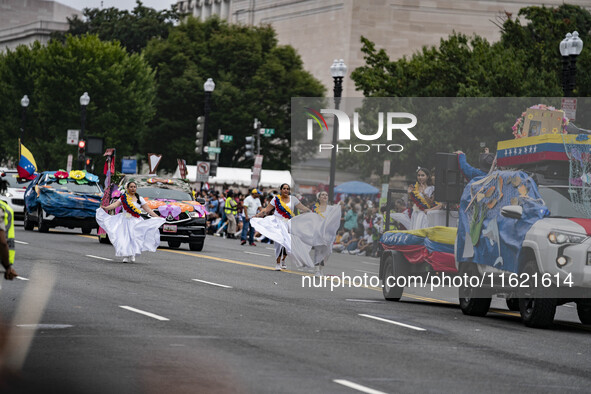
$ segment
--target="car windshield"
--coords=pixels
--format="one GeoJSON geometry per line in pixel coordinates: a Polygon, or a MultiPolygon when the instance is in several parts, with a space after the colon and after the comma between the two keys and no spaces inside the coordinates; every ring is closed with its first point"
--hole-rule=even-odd
{"type": "Polygon", "coordinates": [[[181,201],[192,201],[192,198],[190,194],[183,191],[178,190],[161,188],[155,187],[147,187],[143,188],[138,188],[137,193],[142,197],[152,199],[161,199],[181,201]]]}
{"type": "Polygon", "coordinates": [[[19,182],[18,174],[15,172],[6,173],[6,176],[3,178],[8,181],[8,187],[13,188],[25,188],[29,185],[31,181],[19,182]]]}
{"type": "Polygon", "coordinates": [[[589,209],[589,205],[582,202],[588,200],[591,196],[584,198],[582,197],[587,190],[579,187],[557,186],[539,186],[539,192],[551,213],[551,217],[559,217],[580,218],[591,219],[591,209],[589,209]]]}

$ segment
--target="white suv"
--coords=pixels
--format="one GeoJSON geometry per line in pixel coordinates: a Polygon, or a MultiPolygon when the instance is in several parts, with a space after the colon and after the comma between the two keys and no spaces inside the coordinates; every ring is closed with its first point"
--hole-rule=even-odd
{"type": "Polygon", "coordinates": [[[15,216],[20,217],[24,217],[24,194],[26,189],[30,182],[28,181],[20,182],[20,178],[18,178],[18,172],[14,169],[0,169],[0,174],[2,174],[2,178],[8,182],[8,186],[7,191],[0,196],[1,199],[8,203],[10,207],[14,210],[15,216]]]}
{"type": "MultiPolygon", "coordinates": [[[[535,222],[527,232],[521,247],[519,258],[519,273],[509,274],[487,265],[470,263],[460,263],[458,267],[460,274],[489,278],[493,275],[497,276],[493,288],[480,289],[465,287],[460,288],[460,306],[465,315],[483,316],[488,312],[492,294],[504,294],[507,298],[507,304],[510,310],[519,310],[523,321],[527,326],[543,328],[549,326],[553,321],[557,306],[570,302],[576,302],[578,315],[583,324],[591,324],[591,210],[582,203],[574,203],[573,195],[586,192],[572,187],[555,185],[544,186],[540,185],[538,189],[551,215],[535,222]],[[502,282],[506,287],[499,287],[502,282]]],[[[520,219],[522,212],[520,206],[504,206],[501,214],[509,218],[520,219]]]]}

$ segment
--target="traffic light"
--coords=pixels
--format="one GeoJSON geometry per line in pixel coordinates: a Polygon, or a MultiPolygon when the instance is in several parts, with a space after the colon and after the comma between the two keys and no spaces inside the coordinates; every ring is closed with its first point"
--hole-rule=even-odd
{"type": "Polygon", "coordinates": [[[79,159],[80,161],[84,161],[85,157],[85,154],[86,142],[82,140],[81,139],[78,143],[79,153],[79,159]]]}
{"type": "Polygon", "coordinates": [[[245,137],[246,142],[245,147],[246,151],[245,153],[245,157],[248,159],[252,158],[254,155],[254,137],[252,136],[249,136],[245,137]]]}
{"type": "Polygon", "coordinates": [[[86,171],[92,171],[92,158],[90,157],[86,157],[85,163],[86,167],[86,171]]]}
{"type": "Polygon", "coordinates": [[[215,162],[211,162],[210,165],[210,169],[209,176],[213,177],[217,176],[217,170],[218,164],[215,162]]]}
{"type": "Polygon", "coordinates": [[[204,134],[204,127],[205,117],[200,115],[197,119],[196,132],[195,148],[195,152],[199,155],[201,155],[203,151],[204,142],[203,138],[204,134]]]}

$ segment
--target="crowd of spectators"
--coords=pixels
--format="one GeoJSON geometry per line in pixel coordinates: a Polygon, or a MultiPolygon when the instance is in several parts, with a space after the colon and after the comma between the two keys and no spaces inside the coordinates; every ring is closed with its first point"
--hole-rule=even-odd
{"type": "MultiPolygon", "coordinates": [[[[379,241],[384,230],[405,229],[404,225],[392,220],[390,227],[386,229],[386,208],[378,209],[377,199],[371,196],[348,196],[343,200],[341,222],[333,248],[334,252],[366,256],[377,256],[382,252],[379,241]]],[[[219,236],[230,239],[239,239],[242,245],[256,246],[256,242],[273,243],[273,241],[269,240],[255,232],[252,242],[249,236],[250,228],[245,200],[250,195],[237,191],[227,190],[223,192],[213,191],[203,191],[197,196],[205,200],[205,206],[209,213],[207,217],[207,231],[209,235],[219,236]],[[235,217],[236,227],[229,218],[228,213],[235,217]],[[230,210],[230,206],[235,208],[230,210]]],[[[253,189],[250,194],[251,197],[259,200],[263,210],[279,191],[272,189],[266,192],[261,190],[253,189]]],[[[398,199],[392,212],[401,212],[408,216],[410,211],[404,200],[398,199]]],[[[316,201],[315,196],[311,195],[297,195],[304,205],[311,208],[316,201]]]]}

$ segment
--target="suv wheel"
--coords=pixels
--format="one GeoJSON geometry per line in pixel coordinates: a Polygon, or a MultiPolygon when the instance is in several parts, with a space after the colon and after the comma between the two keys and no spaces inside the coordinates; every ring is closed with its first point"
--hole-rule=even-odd
{"type": "Polygon", "coordinates": [[[38,215],[38,231],[42,233],[46,233],[49,232],[49,225],[45,219],[43,218],[43,214],[44,212],[42,208],[39,208],[38,215]]]}
{"type": "MultiPolygon", "coordinates": [[[[556,311],[556,299],[552,298],[536,298],[536,292],[535,285],[532,279],[529,284],[531,291],[524,297],[519,299],[520,312],[522,320],[526,326],[536,328],[546,328],[552,324],[556,311]]],[[[529,260],[524,264],[523,273],[529,274],[529,277],[532,278],[534,274],[538,273],[536,260],[529,260]]]]}
{"type": "Polygon", "coordinates": [[[189,249],[192,251],[202,251],[202,250],[204,246],[204,241],[200,241],[202,242],[193,243],[189,243],[189,249]]]}
{"type": "Polygon", "coordinates": [[[87,235],[90,234],[92,232],[92,228],[88,228],[85,227],[81,228],[82,235],[83,234],[87,235]]]}
{"type": "Polygon", "coordinates": [[[384,260],[384,274],[382,290],[384,298],[389,301],[398,301],[401,299],[404,289],[404,287],[397,286],[396,280],[398,277],[403,275],[403,270],[401,265],[405,262],[399,261],[401,257],[395,258],[391,253],[384,260]]]}
{"type": "Polygon", "coordinates": [[[577,302],[577,310],[579,318],[582,324],[589,325],[591,324],[591,303],[588,302],[590,301],[584,300],[586,301],[581,301],[577,302]]]}
{"type": "Polygon", "coordinates": [[[23,223],[24,225],[24,229],[28,231],[32,231],[34,229],[35,225],[32,221],[30,217],[30,215],[26,207],[25,206],[24,213],[24,219],[23,223]]]}
{"type": "MultiPolygon", "coordinates": [[[[462,285],[458,290],[459,301],[461,310],[465,315],[474,316],[485,316],[488,312],[492,299],[491,297],[481,298],[475,298],[475,289],[469,286],[462,280],[462,285]]],[[[476,267],[473,263],[463,263],[460,268],[460,274],[463,278],[465,274],[467,277],[476,276],[480,276],[476,267]]]]}

